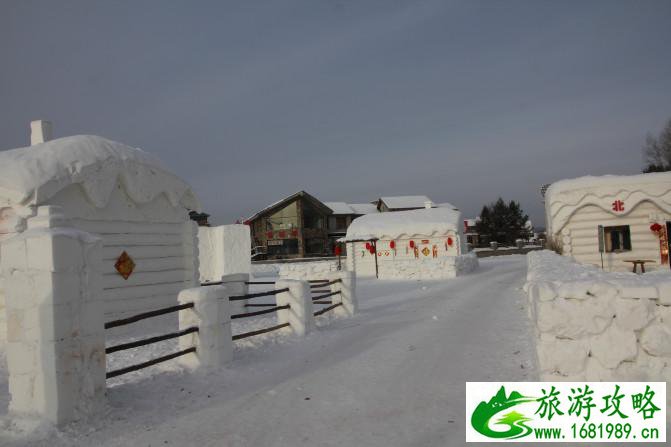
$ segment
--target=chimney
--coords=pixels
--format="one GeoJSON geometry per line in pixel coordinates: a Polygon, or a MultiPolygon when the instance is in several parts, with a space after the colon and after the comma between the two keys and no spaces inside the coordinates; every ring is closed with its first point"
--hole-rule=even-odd
{"type": "Polygon", "coordinates": [[[424,207],[427,209],[429,209],[433,207],[433,202],[429,201],[425,201],[424,203],[424,207]]]}
{"type": "Polygon", "coordinates": [[[35,120],[30,123],[31,129],[31,146],[34,145],[46,142],[52,139],[52,130],[53,126],[50,121],[42,120],[35,120]]]}

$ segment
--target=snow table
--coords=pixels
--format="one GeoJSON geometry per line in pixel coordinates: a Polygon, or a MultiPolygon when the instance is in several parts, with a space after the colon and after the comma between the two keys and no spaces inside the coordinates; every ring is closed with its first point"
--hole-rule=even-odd
{"type": "Polygon", "coordinates": [[[633,267],[632,272],[637,273],[637,266],[640,265],[641,267],[641,273],[645,273],[645,263],[650,262],[650,263],[654,263],[656,261],[650,260],[642,260],[638,259],[636,260],[624,260],[624,262],[632,263],[633,267]]]}

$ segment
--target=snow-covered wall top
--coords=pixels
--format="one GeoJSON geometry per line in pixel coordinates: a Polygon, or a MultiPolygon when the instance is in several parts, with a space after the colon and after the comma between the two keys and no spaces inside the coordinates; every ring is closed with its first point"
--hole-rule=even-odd
{"type": "Polygon", "coordinates": [[[53,196],[70,185],[79,184],[92,203],[98,208],[104,208],[119,178],[129,197],[136,203],[147,203],[164,193],[174,207],[180,206],[199,211],[200,207],[188,184],[166,169],[158,159],[143,151],[97,136],[79,135],[54,140],[37,145],[0,152],[0,205],[43,205],[53,196]]]}
{"type": "Polygon", "coordinates": [[[348,228],[345,241],[380,239],[394,239],[403,237],[426,236],[441,236],[450,233],[461,233],[461,212],[450,208],[427,208],[415,210],[391,212],[365,215],[355,219],[348,228]]]}
{"type": "Polygon", "coordinates": [[[641,201],[651,201],[666,212],[671,212],[671,172],[624,176],[588,176],[555,182],[548,188],[545,195],[547,225],[549,234],[558,234],[577,210],[588,205],[595,205],[616,216],[625,215],[632,211],[641,201]],[[613,205],[617,201],[623,202],[620,206],[613,205]]]}

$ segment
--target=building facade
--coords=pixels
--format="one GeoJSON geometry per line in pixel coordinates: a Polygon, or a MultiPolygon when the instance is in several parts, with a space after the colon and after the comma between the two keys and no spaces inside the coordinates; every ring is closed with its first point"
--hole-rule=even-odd
{"type": "Polygon", "coordinates": [[[632,260],[648,261],[645,269],[669,268],[669,235],[671,228],[671,172],[623,176],[584,177],[556,182],[549,187],[545,195],[547,234],[565,255],[572,256],[579,262],[598,266],[610,271],[632,270],[632,260]]]}
{"type": "Polygon", "coordinates": [[[329,254],[329,249],[327,225],[328,218],[333,211],[317,199],[304,191],[300,191],[260,211],[251,217],[245,222],[250,228],[253,247],[260,247],[265,253],[265,259],[284,259],[308,257],[321,257],[329,254]]]}

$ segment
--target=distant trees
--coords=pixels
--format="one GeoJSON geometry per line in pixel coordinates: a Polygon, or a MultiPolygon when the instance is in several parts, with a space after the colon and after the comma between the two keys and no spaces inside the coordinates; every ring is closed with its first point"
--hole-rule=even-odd
{"type": "Polygon", "coordinates": [[[507,203],[500,197],[496,202],[484,206],[480,215],[480,221],[477,222],[476,229],[482,239],[489,241],[494,241],[504,244],[513,245],[516,239],[525,239],[529,237],[529,231],[526,226],[528,219],[528,215],[524,214],[519,202],[511,201],[507,203]]]}
{"type": "Polygon", "coordinates": [[[643,147],[644,160],[646,165],[643,170],[644,173],[670,171],[671,169],[671,119],[669,119],[657,138],[648,133],[645,144],[643,147]]]}

